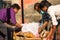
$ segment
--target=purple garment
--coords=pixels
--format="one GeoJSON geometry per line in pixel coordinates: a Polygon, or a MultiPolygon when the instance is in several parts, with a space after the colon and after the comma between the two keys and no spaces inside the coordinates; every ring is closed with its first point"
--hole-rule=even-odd
{"type": "MultiPolygon", "coordinates": [[[[2,8],[0,11],[0,20],[4,21],[5,23],[7,20],[7,14],[6,16],[7,12],[7,8],[2,8]]],[[[10,8],[10,12],[11,22],[12,24],[16,24],[15,12],[14,12],[13,8],[10,8]]]]}

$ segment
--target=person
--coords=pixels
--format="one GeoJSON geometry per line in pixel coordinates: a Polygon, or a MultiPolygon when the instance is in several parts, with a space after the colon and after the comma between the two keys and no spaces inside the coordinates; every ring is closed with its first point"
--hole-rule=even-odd
{"type": "Polygon", "coordinates": [[[47,13],[43,13],[39,7],[39,4],[41,3],[35,3],[34,6],[34,10],[37,10],[35,11],[40,12],[38,13],[42,15],[42,19],[39,21],[40,25],[42,28],[42,29],[41,31],[39,27],[39,33],[45,28],[47,31],[47,27],[44,26],[47,26],[47,22],[49,22],[49,18],[50,19],[48,14],[47,13]],[[43,26],[43,24],[44,24],[44,25],[43,26]]]}
{"type": "MultiPolygon", "coordinates": [[[[39,4],[41,3],[35,3],[34,6],[34,10],[38,12],[39,13],[40,13],[39,4]]],[[[40,33],[40,29],[41,30],[39,26],[38,31],[38,33],[40,33]]],[[[40,22],[41,24],[40,25],[41,27],[42,25],[44,23],[40,22]]],[[[42,20],[42,16],[41,19],[40,21],[42,20]]]]}
{"type": "MultiPolygon", "coordinates": [[[[6,25],[4,25],[4,23],[7,23],[7,24],[12,24],[12,25],[15,25],[16,27],[19,27],[20,29],[21,25],[16,22],[16,18],[15,17],[16,14],[19,10],[20,9],[20,6],[18,4],[13,4],[13,5],[12,4],[10,8],[2,8],[2,9],[0,9],[0,28],[1,30],[0,31],[5,35],[6,34],[7,35],[6,33],[6,30],[7,30],[6,25]],[[3,30],[3,31],[2,31],[3,30]],[[4,33],[5,33],[5,34],[4,33]]],[[[9,32],[9,31],[8,31],[9,32]]],[[[1,34],[2,35],[2,34],[1,34]]],[[[4,37],[5,37],[5,36],[4,37]]]]}
{"type": "Polygon", "coordinates": [[[35,11],[40,12],[40,10],[38,6],[39,6],[39,3],[35,3],[34,6],[34,10],[37,10],[35,11]]]}
{"type": "MultiPolygon", "coordinates": [[[[58,24],[60,25],[60,14],[58,13],[60,13],[59,9],[60,10],[59,6],[60,8],[60,5],[51,5],[47,6],[46,3],[47,2],[41,2],[39,5],[41,10],[44,12],[48,13],[50,15],[52,22],[53,25],[50,30],[49,34],[46,39],[49,40],[51,40],[52,34],[53,36],[56,31],[56,28],[58,24]],[[59,21],[59,22],[57,21],[58,19],[59,21]]],[[[56,40],[56,38],[52,39],[55,40],[56,40]]],[[[47,21],[46,25],[48,23],[47,21]]]]}

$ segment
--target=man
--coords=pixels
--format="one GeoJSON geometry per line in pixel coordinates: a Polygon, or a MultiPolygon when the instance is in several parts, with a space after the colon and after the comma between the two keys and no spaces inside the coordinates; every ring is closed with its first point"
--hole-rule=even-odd
{"type": "MultiPolygon", "coordinates": [[[[10,22],[13,26],[14,25],[18,27],[21,27],[21,25],[16,22],[15,14],[19,11],[20,7],[18,4],[14,4],[9,8],[2,8],[0,11],[0,28],[2,32],[5,31],[3,32],[5,32],[6,26],[5,28],[6,24],[5,26],[4,23],[10,24],[10,22]],[[5,29],[3,29],[4,27],[5,29]],[[2,30],[3,30],[3,31],[2,31],[2,30]]],[[[3,34],[4,34],[4,33],[3,33],[3,34]]]]}
{"type": "MultiPolygon", "coordinates": [[[[53,36],[56,30],[57,25],[58,25],[60,21],[59,19],[60,19],[60,13],[59,15],[60,11],[60,7],[59,9],[60,5],[54,5],[56,6],[51,5],[47,6],[46,3],[47,2],[41,2],[39,5],[41,10],[44,12],[48,13],[50,15],[52,22],[53,26],[51,27],[49,35],[47,36],[47,40],[51,40],[52,34],[53,36]],[[58,20],[59,20],[59,22],[57,21],[58,20]]],[[[56,40],[55,38],[54,40],[56,40]]],[[[47,23],[48,23],[48,22],[47,21],[47,23]]]]}

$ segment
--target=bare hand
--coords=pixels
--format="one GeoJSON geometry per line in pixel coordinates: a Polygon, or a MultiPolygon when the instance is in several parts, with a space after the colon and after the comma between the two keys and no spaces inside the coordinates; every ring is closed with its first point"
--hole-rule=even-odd
{"type": "Polygon", "coordinates": [[[47,40],[53,40],[54,36],[53,38],[53,35],[49,35],[51,36],[47,36],[46,39],[47,40]]]}

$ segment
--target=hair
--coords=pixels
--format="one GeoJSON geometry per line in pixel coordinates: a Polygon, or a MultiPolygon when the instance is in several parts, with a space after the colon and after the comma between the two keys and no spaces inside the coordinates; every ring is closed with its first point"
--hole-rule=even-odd
{"type": "Polygon", "coordinates": [[[48,7],[52,5],[52,4],[47,1],[42,1],[39,5],[40,10],[41,9],[45,6],[48,8],[48,7]]]}
{"type": "Polygon", "coordinates": [[[39,9],[38,5],[39,7],[39,3],[35,3],[34,6],[34,10],[36,10],[36,5],[39,9]]]}
{"type": "Polygon", "coordinates": [[[15,8],[17,8],[18,11],[20,9],[20,6],[17,4],[13,4],[11,7],[14,9],[15,8]]]}

